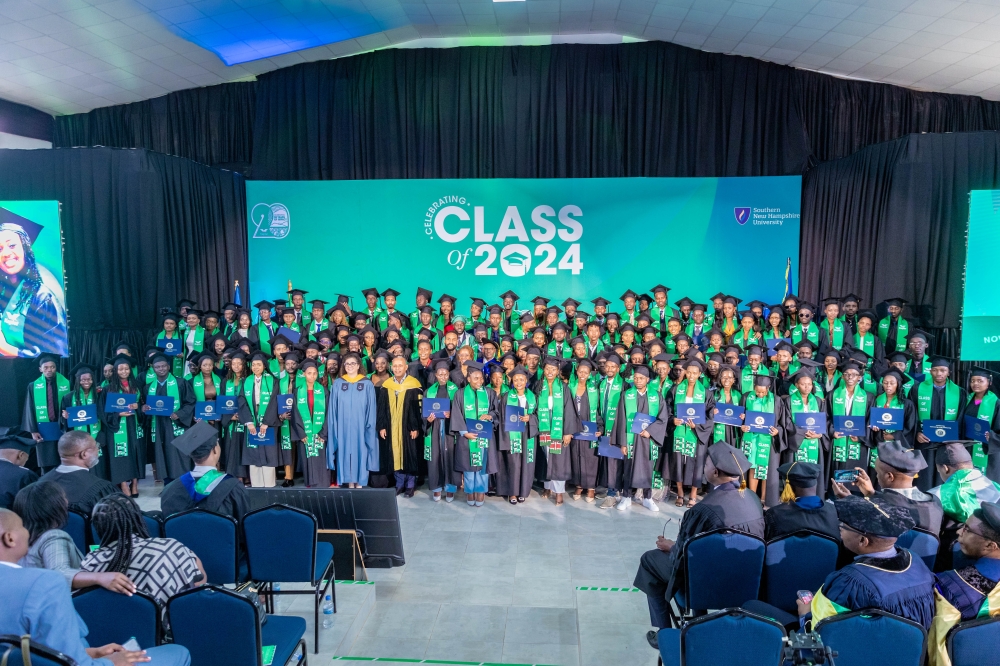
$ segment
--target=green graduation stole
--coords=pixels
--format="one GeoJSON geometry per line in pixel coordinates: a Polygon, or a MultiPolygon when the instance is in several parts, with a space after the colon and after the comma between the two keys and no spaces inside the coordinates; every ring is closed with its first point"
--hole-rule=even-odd
{"type": "MultiPolygon", "coordinates": [[[[751,365],[749,363],[742,368],[740,375],[740,388],[742,393],[746,393],[752,391],[754,386],[754,372],[751,365]]],[[[761,375],[766,375],[771,376],[772,374],[771,370],[762,364],[759,364],[756,374],[761,375]]]]}
{"type": "MultiPolygon", "coordinates": [[[[921,420],[926,420],[931,418],[931,411],[933,391],[933,381],[926,381],[919,384],[917,390],[917,403],[918,413],[921,420]]],[[[945,411],[943,416],[943,420],[956,420],[958,415],[959,403],[959,387],[949,379],[945,387],[945,411]]]]}
{"type": "Polygon", "coordinates": [[[780,330],[776,333],[773,328],[768,328],[763,334],[763,340],[765,345],[767,340],[776,340],[783,339],[785,336],[781,334],[780,330]]]}
{"type": "MultiPolygon", "coordinates": [[[[271,334],[264,322],[260,322],[257,324],[259,345],[261,351],[270,356],[272,352],[270,341],[270,336],[271,334]]],[[[275,331],[277,331],[278,326],[272,322],[271,323],[276,326],[275,331]]]]}
{"type": "Polygon", "coordinates": [[[17,347],[24,347],[24,331],[26,320],[26,315],[33,299],[28,298],[24,304],[18,307],[21,297],[21,291],[24,284],[23,279],[18,285],[4,309],[2,321],[0,321],[0,327],[7,342],[17,347]]]}
{"type": "MultiPolygon", "coordinates": [[[[265,374],[261,376],[260,400],[258,411],[254,411],[253,397],[254,381],[254,375],[250,374],[243,382],[243,394],[251,413],[253,424],[259,429],[263,416],[266,412],[273,390],[273,386],[274,380],[273,376],[265,374]]],[[[257,445],[248,439],[247,444],[248,448],[257,448],[257,445]]]]}
{"type": "Polygon", "coordinates": [[[661,309],[658,305],[654,304],[650,307],[650,316],[652,320],[652,327],[661,333],[666,330],[666,324],[673,315],[672,310],[668,305],[661,309]],[[661,329],[661,314],[663,323],[661,329]]]}
{"type": "MultiPolygon", "coordinates": [[[[600,353],[606,349],[606,345],[602,337],[597,342],[594,348],[594,354],[600,353]]],[[[588,337],[585,342],[588,355],[588,358],[591,353],[591,343],[588,337]]]]}
{"type": "MultiPolygon", "coordinates": [[[[200,371],[198,374],[192,378],[191,382],[197,401],[205,401],[205,385],[204,376],[200,371]]],[[[211,382],[216,391],[218,396],[219,389],[213,377],[211,382]]]]}
{"type": "MultiPolygon", "coordinates": [[[[285,450],[291,450],[290,425],[291,418],[282,421],[281,428],[281,448],[285,450]]],[[[286,374],[285,376],[279,378],[279,394],[286,394],[290,393],[289,389],[290,377],[286,374]]]]}
{"type": "Polygon", "coordinates": [[[931,361],[929,357],[925,355],[919,364],[919,367],[914,367],[913,360],[907,361],[907,372],[912,372],[915,374],[922,374],[927,375],[930,373],[931,361]]]}
{"type": "MultiPolygon", "coordinates": [[[[632,432],[631,423],[637,411],[638,390],[634,386],[630,386],[624,393],[624,400],[626,421],[629,425],[626,436],[627,440],[627,457],[632,460],[634,453],[634,440],[637,434],[632,432]]],[[[647,386],[646,395],[651,416],[656,418],[659,412],[660,396],[656,391],[649,391],[647,386]]],[[[650,449],[649,458],[652,462],[657,460],[659,452],[659,447],[650,439],[650,449]]],[[[702,391],[702,399],[705,396],[702,391]]],[[[696,386],[696,395],[698,390],[696,386]]]]}
{"type": "MultiPolygon", "coordinates": [[[[184,359],[186,354],[182,353],[170,358],[171,366],[171,371],[175,376],[179,376],[183,374],[185,368],[184,359]]],[[[179,328],[174,333],[173,337],[168,337],[165,331],[161,330],[156,337],[156,341],[168,339],[181,341],[183,351],[185,344],[183,330],[179,328]]],[[[151,365],[147,371],[147,384],[149,381],[149,375],[152,371],[151,365]]],[[[156,346],[159,347],[158,343],[156,346]]]]}
{"type": "Polygon", "coordinates": [[[408,315],[410,320],[411,330],[417,331],[420,320],[420,310],[416,309],[408,315]]]}
{"type": "Polygon", "coordinates": [[[745,335],[744,329],[741,328],[734,334],[732,343],[744,348],[750,345],[757,344],[762,344],[761,339],[761,334],[752,329],[748,335],[745,335]]]}
{"type": "MultiPolygon", "coordinates": [[[[427,433],[424,439],[424,460],[428,461],[432,460],[431,454],[432,450],[432,428],[428,428],[427,433]]],[[[437,382],[427,388],[426,398],[433,399],[437,397],[437,392],[440,386],[437,382]]],[[[457,386],[449,380],[446,384],[446,390],[450,401],[452,401],[457,390],[457,386]]],[[[444,436],[448,435],[446,430],[444,436]]],[[[432,427],[439,427],[433,424],[432,427]]]]}
{"type": "MultiPolygon", "coordinates": [[[[833,320],[833,334],[830,342],[834,348],[840,350],[843,346],[845,329],[843,321],[838,318],[833,320]]],[[[830,321],[827,319],[823,319],[823,327],[829,335],[830,329],[830,321]]]]}
{"type": "MultiPolygon", "coordinates": [[[[72,393],[71,406],[81,406],[94,404],[94,397],[96,392],[96,388],[92,387],[89,393],[83,397],[83,402],[79,401],[77,392],[72,393]]],[[[95,438],[101,430],[101,424],[98,420],[95,424],[74,427],[73,430],[82,431],[86,432],[95,438]]],[[[99,457],[102,453],[99,446],[99,457]]]]}
{"type": "Polygon", "coordinates": [[[790,336],[792,344],[795,345],[804,338],[805,338],[818,345],[819,330],[814,321],[810,321],[807,327],[804,330],[801,324],[796,325],[792,330],[790,336]]]}
{"type": "Polygon", "coordinates": [[[647,385],[650,390],[654,390],[662,396],[660,397],[665,397],[666,393],[675,385],[669,378],[662,382],[660,378],[657,374],[647,385]]]}
{"type": "MultiPolygon", "coordinates": [[[[730,401],[724,401],[725,391],[720,389],[717,395],[719,399],[716,404],[723,404],[738,405],[742,397],[742,393],[734,387],[730,391],[730,401]]],[[[732,427],[722,423],[714,423],[713,435],[714,441],[725,441],[726,431],[726,427],[732,427]]]]}
{"type": "MultiPolygon", "coordinates": [[[[768,470],[772,438],[770,434],[748,432],[743,434],[742,444],[744,453],[754,467],[755,479],[766,479],[768,470]]],[[[767,395],[763,398],[758,397],[755,393],[748,395],[745,406],[747,412],[756,411],[761,412],[774,413],[775,400],[772,392],[768,391],[767,395]]]]}
{"type": "Polygon", "coordinates": [[[854,346],[858,349],[864,352],[870,356],[874,356],[874,341],[875,337],[870,331],[863,336],[857,333],[854,334],[854,346]]]}
{"type": "Polygon", "coordinates": [[[599,387],[602,398],[602,410],[604,414],[605,432],[609,433],[613,431],[619,404],[620,394],[624,384],[624,381],[620,374],[616,374],[609,387],[606,376],[602,378],[599,387]]]}
{"type": "Polygon", "coordinates": [[[325,418],[326,406],[324,387],[317,380],[312,388],[313,400],[313,410],[310,414],[308,400],[309,390],[305,381],[298,383],[296,390],[296,402],[299,414],[303,423],[305,434],[305,444],[306,456],[310,458],[319,456],[322,451],[323,445],[316,435],[319,434],[325,418]]]}
{"type": "Polygon", "coordinates": [[[706,313],[703,322],[703,334],[707,329],[711,329],[714,324],[716,316],[714,309],[706,313]]]}
{"type": "MultiPolygon", "coordinates": [[[[675,451],[687,457],[695,457],[698,443],[695,430],[685,425],[675,426],[673,441],[675,451]]],[[[689,384],[688,379],[684,378],[677,384],[676,393],[676,404],[687,403],[687,391],[689,384]]],[[[696,382],[691,399],[694,402],[704,403],[706,395],[705,387],[700,382],[696,382]]]]}
{"type": "MultiPolygon", "coordinates": [[[[889,408],[904,409],[904,405],[898,397],[898,393],[890,400],[883,400],[882,408],[889,408]]],[[[870,455],[869,466],[873,468],[878,459],[878,448],[876,446],[871,448],[870,455]]],[[[884,432],[894,433],[899,431],[886,429],[884,432]]],[[[877,402],[878,398],[876,398],[876,406],[877,402]]]]}
{"type": "MultiPolygon", "coordinates": [[[[597,421],[599,398],[599,392],[596,383],[592,382],[588,379],[586,390],[589,406],[588,421],[596,423],[597,421]]],[[[569,385],[571,392],[571,396],[575,398],[578,388],[579,380],[575,373],[570,379],[569,385]]],[[[598,442],[595,440],[590,443],[590,448],[597,448],[598,442]]]]}
{"type": "Polygon", "coordinates": [[[549,382],[543,379],[538,403],[539,431],[549,433],[551,439],[548,449],[550,453],[561,453],[563,430],[563,397],[564,385],[558,377],[553,382],[553,387],[551,392],[553,407],[549,410],[548,403],[550,393],[549,382]]]}
{"type": "MultiPolygon", "coordinates": [[[[519,432],[507,432],[511,443],[510,453],[515,454],[520,454],[524,448],[522,444],[523,440],[523,433],[519,432]]],[[[534,413],[538,406],[538,402],[534,394],[529,391],[525,392],[526,401],[525,414],[528,415],[534,413]]],[[[516,390],[510,390],[505,393],[506,398],[505,405],[510,406],[518,407],[519,403],[516,390]]],[[[528,443],[526,454],[528,464],[534,462],[534,454],[535,446],[532,438],[528,443]]]]}
{"type": "Polygon", "coordinates": [[[553,356],[560,358],[567,359],[571,358],[572,350],[571,346],[567,340],[563,340],[561,353],[557,354],[556,350],[557,346],[557,342],[554,340],[547,345],[547,354],[553,356]]]}
{"type": "MultiPolygon", "coordinates": [[[[881,341],[885,344],[887,339],[891,321],[891,315],[879,321],[878,326],[878,335],[881,341]]],[[[908,323],[901,315],[897,321],[897,342],[901,339],[905,340],[908,336],[908,323]]]]}
{"type": "MultiPolygon", "coordinates": [[[[991,424],[997,401],[997,395],[991,391],[987,390],[980,404],[977,409],[976,418],[991,424]]],[[[972,454],[974,466],[984,473],[987,464],[988,458],[984,451],[982,442],[976,442],[973,446],[973,450],[972,454]]],[[[972,403],[974,399],[974,394],[968,396],[968,403],[972,403]]]]}
{"type": "MultiPolygon", "coordinates": [[[[801,413],[814,413],[818,412],[818,401],[814,393],[804,396],[799,392],[789,394],[790,408],[794,423],[794,415],[801,413]]],[[[795,460],[801,462],[818,463],[819,447],[820,439],[815,439],[803,438],[802,443],[795,454],[795,460]]]]}
{"type": "MultiPolygon", "coordinates": [[[[489,399],[484,387],[474,391],[469,383],[463,388],[463,408],[466,421],[473,419],[478,420],[488,413],[489,399]]],[[[479,467],[483,466],[483,449],[488,447],[490,441],[486,438],[478,438],[470,441],[470,462],[472,466],[479,467]]]]}
{"type": "MultiPolygon", "coordinates": [[[[228,425],[228,430],[230,434],[243,432],[245,428],[244,424],[240,422],[239,418],[234,414],[228,425]]],[[[227,380],[225,383],[223,395],[228,396],[238,396],[239,385],[231,380],[227,380]]]]}
{"type": "MultiPolygon", "coordinates": [[[[940,489],[940,500],[945,514],[963,523],[981,504],[971,482],[966,480],[972,469],[962,469],[956,471],[940,489]]],[[[990,480],[996,490],[1000,490],[1000,485],[990,480]]]]}
{"type": "MultiPolygon", "coordinates": [[[[178,382],[176,377],[172,374],[168,374],[165,383],[167,396],[173,398],[175,412],[180,408],[181,404],[178,382]]],[[[184,429],[174,420],[167,417],[170,422],[174,437],[184,434],[184,429]]],[[[155,397],[157,389],[159,385],[159,380],[154,378],[154,381],[150,383],[147,392],[147,402],[149,397],[155,397]]],[[[153,442],[157,442],[157,417],[152,417],[152,434],[153,442]]]]}
{"type": "Polygon", "coordinates": [[[47,400],[46,379],[43,374],[32,384],[32,389],[36,423],[50,422],[50,416],[55,416],[58,421],[58,410],[63,397],[71,391],[69,380],[61,374],[56,373],[55,377],[56,387],[56,398],[55,403],[57,414],[53,415],[48,414],[47,400]]]}
{"type": "MultiPolygon", "coordinates": [[[[863,416],[866,407],[868,393],[860,386],[856,386],[852,401],[847,405],[847,393],[846,386],[840,386],[832,392],[831,409],[834,416],[863,416]],[[860,409],[860,413],[856,413],[856,409],[860,409]]],[[[860,460],[861,443],[852,441],[847,437],[833,438],[833,462],[845,462],[850,459],[860,460]]]]}

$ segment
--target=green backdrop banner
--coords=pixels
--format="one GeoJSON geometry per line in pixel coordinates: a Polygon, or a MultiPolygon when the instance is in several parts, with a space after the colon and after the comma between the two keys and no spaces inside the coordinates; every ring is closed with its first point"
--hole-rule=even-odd
{"type": "Polygon", "coordinates": [[[499,294],[511,288],[525,300],[541,294],[558,302],[571,296],[583,302],[601,296],[615,302],[627,288],[643,293],[660,282],[670,288],[670,302],[687,295],[700,303],[716,292],[773,303],[782,298],[786,284],[786,262],[791,259],[791,279],[797,276],[800,229],[800,176],[743,178],[478,179],[455,180],[247,181],[251,299],[284,297],[289,283],[327,301],[339,293],[359,299],[362,288],[400,290],[399,309],[411,306],[417,286],[458,297],[457,312],[467,312],[470,296],[497,303],[499,294]]]}
{"type": "Polygon", "coordinates": [[[995,261],[1000,251],[1000,190],[980,190],[971,192],[962,324],[961,359],[969,361],[1000,361],[1000,301],[996,297],[995,261]]]}

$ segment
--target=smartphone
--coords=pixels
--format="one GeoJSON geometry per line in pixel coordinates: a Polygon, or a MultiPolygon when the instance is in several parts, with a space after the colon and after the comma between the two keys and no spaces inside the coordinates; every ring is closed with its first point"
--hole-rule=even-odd
{"type": "Polygon", "coordinates": [[[140,651],[141,648],[134,637],[131,637],[129,640],[122,644],[122,647],[127,651],[140,651]]]}
{"type": "Polygon", "coordinates": [[[840,483],[852,483],[856,481],[858,477],[858,472],[855,470],[836,470],[833,474],[833,481],[840,483]]]}
{"type": "Polygon", "coordinates": [[[798,599],[805,603],[811,603],[813,596],[813,592],[806,590],[800,590],[796,592],[798,599]]]}

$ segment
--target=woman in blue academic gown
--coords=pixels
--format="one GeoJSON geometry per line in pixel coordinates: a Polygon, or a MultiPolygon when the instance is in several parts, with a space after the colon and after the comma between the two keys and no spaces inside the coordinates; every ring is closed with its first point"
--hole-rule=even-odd
{"type": "Polygon", "coordinates": [[[360,356],[355,352],[344,354],[341,362],[342,374],[332,383],[327,414],[327,462],[330,469],[336,469],[338,483],[355,489],[367,485],[369,471],[378,471],[379,461],[379,448],[376,430],[376,417],[377,413],[374,384],[362,373],[360,356]]]}

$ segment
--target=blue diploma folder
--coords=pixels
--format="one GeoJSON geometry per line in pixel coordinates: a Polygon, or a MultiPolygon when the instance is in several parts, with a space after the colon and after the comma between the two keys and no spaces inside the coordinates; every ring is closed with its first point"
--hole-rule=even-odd
{"type": "Polygon", "coordinates": [[[740,416],[744,414],[745,408],[741,406],[724,403],[717,403],[716,407],[719,411],[714,418],[714,422],[730,426],[741,426],[743,422],[740,416]]]}
{"type": "Polygon", "coordinates": [[[218,413],[223,415],[236,414],[238,411],[238,398],[235,396],[219,396],[216,400],[216,408],[218,413]]]}
{"type": "Polygon", "coordinates": [[[248,443],[257,446],[271,446],[275,445],[275,428],[268,427],[265,434],[261,437],[261,430],[258,425],[257,431],[257,435],[251,435],[248,430],[246,434],[248,443]]]}
{"type": "Polygon", "coordinates": [[[656,417],[643,413],[636,413],[633,418],[631,425],[631,431],[636,434],[641,433],[648,426],[656,420],[656,417]]]}
{"type": "Polygon", "coordinates": [[[62,434],[62,430],[59,422],[37,422],[38,430],[44,441],[58,441],[62,434]]]}
{"type": "Polygon", "coordinates": [[[864,437],[866,434],[866,420],[863,415],[857,416],[843,416],[833,415],[834,425],[834,431],[841,433],[845,436],[851,436],[864,437]]]}
{"type": "Polygon", "coordinates": [[[197,401],[195,408],[195,417],[204,420],[218,420],[219,414],[216,401],[197,401]]]}
{"type": "Polygon", "coordinates": [[[775,414],[768,412],[748,411],[744,422],[742,422],[750,428],[750,432],[761,434],[770,434],[770,428],[775,424],[775,414]]]}
{"type": "Polygon", "coordinates": [[[450,411],[450,399],[446,397],[440,397],[432,398],[424,397],[422,405],[423,418],[433,415],[437,418],[445,418],[445,412],[450,411]]]}
{"type": "Polygon", "coordinates": [[[473,419],[466,419],[467,432],[477,434],[482,439],[492,439],[492,435],[493,431],[492,422],[473,419]]]}
{"type": "Polygon", "coordinates": [[[279,415],[289,413],[295,405],[295,396],[292,394],[278,394],[277,412],[279,415]]]}
{"type": "Polygon", "coordinates": [[[583,431],[574,434],[574,438],[583,441],[595,441],[598,439],[596,434],[598,429],[596,422],[582,421],[583,431]]]}
{"type": "Polygon", "coordinates": [[[609,437],[603,436],[598,439],[598,455],[605,457],[619,459],[619,460],[624,459],[624,455],[619,447],[611,446],[609,437]]]}
{"type": "Polygon", "coordinates": [[[69,427],[77,427],[91,425],[97,422],[96,409],[96,405],[90,404],[79,406],[70,406],[67,410],[69,418],[67,420],[69,427]]]}
{"type": "Polygon", "coordinates": [[[869,419],[870,425],[883,430],[898,430],[903,428],[904,410],[900,408],[882,408],[874,407],[870,410],[869,419]]]}
{"type": "Polygon", "coordinates": [[[146,397],[146,403],[149,408],[145,413],[150,416],[158,416],[169,417],[174,411],[174,398],[170,396],[164,396],[154,395],[146,397]]]}
{"type": "Polygon", "coordinates": [[[782,338],[780,339],[767,339],[766,342],[769,357],[773,357],[775,354],[774,348],[778,343],[783,342],[789,342],[790,344],[790,339],[786,338],[782,338]]]}
{"type": "Polygon", "coordinates": [[[795,425],[800,428],[820,434],[824,434],[827,429],[827,423],[826,414],[822,412],[801,412],[794,415],[795,425]]]}
{"type": "Polygon", "coordinates": [[[137,403],[137,396],[133,394],[113,393],[107,393],[104,410],[110,413],[117,413],[129,411],[129,405],[137,403]]]}
{"type": "Polygon", "coordinates": [[[301,337],[301,334],[285,326],[281,326],[277,331],[276,335],[281,335],[287,338],[293,345],[297,345],[301,337]]]}
{"type": "Polygon", "coordinates": [[[157,340],[157,347],[161,349],[166,356],[176,356],[182,353],[183,349],[183,343],[181,338],[177,337],[178,338],[163,338],[157,340]]]}
{"type": "Polygon", "coordinates": [[[705,403],[690,403],[678,402],[675,406],[675,414],[676,418],[680,418],[686,421],[691,420],[695,425],[705,423],[705,403]]]}
{"type": "Polygon", "coordinates": [[[957,421],[938,420],[924,420],[921,424],[921,430],[930,441],[937,442],[953,441],[959,439],[959,430],[957,421]]]}
{"type": "Polygon", "coordinates": [[[976,440],[984,443],[988,441],[990,433],[990,422],[971,416],[966,415],[964,422],[965,426],[966,438],[976,440]]]}
{"type": "Polygon", "coordinates": [[[516,432],[523,433],[525,424],[525,423],[519,419],[525,414],[525,409],[518,406],[512,406],[508,405],[506,408],[506,417],[505,430],[508,432],[516,432]]]}

